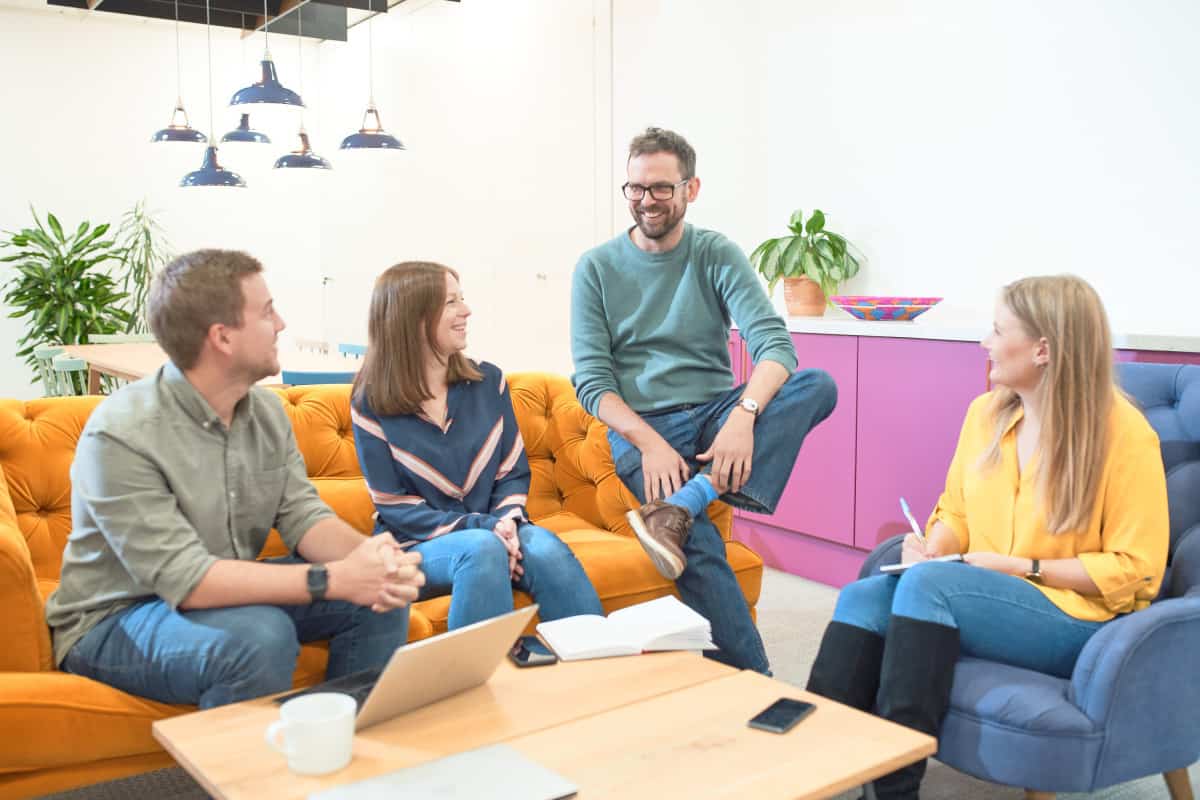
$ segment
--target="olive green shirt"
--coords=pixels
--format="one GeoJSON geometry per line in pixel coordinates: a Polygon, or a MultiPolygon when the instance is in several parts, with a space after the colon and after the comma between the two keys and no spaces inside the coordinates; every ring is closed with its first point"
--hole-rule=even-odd
{"type": "Polygon", "coordinates": [[[90,416],[79,439],[71,469],[73,528],[63,553],[61,583],[47,602],[47,621],[53,631],[55,661],[60,665],[72,646],[103,618],[136,602],[159,597],[174,609],[192,592],[214,562],[220,559],[255,560],[273,526],[292,552],[313,524],[333,514],[311,485],[288,418],[279,399],[267,390],[254,388],[236,405],[229,429],[177,367],[169,362],[153,375],[124,388],[100,404],[90,416]]]}

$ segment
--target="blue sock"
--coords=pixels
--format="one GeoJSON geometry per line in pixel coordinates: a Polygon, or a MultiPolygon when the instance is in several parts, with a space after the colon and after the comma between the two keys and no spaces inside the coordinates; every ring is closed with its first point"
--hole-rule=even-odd
{"type": "Polygon", "coordinates": [[[697,516],[707,508],[708,504],[717,499],[718,495],[708,476],[704,474],[697,474],[681,487],[677,492],[666,498],[665,502],[685,508],[693,518],[697,516]]]}

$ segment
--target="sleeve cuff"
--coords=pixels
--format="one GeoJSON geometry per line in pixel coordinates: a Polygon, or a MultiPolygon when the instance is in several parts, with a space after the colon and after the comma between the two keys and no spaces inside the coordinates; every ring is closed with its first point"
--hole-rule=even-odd
{"type": "Polygon", "coordinates": [[[1131,576],[1125,571],[1114,568],[1114,554],[1103,552],[1080,553],[1078,557],[1088,575],[1099,589],[1106,606],[1115,613],[1122,613],[1133,610],[1138,591],[1152,581],[1154,576],[1131,576]]]}
{"type": "Polygon", "coordinates": [[[156,592],[167,604],[173,611],[177,611],[180,605],[195,589],[210,569],[219,559],[214,555],[206,553],[202,558],[196,560],[194,564],[181,568],[178,575],[168,574],[163,581],[154,587],[156,592]]]}

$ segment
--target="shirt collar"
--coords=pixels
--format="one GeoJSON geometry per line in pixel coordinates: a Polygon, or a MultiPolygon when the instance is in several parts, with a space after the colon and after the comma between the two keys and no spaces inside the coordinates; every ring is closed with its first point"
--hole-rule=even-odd
{"type": "MultiPolygon", "coordinates": [[[[203,427],[207,429],[223,425],[218,415],[180,369],[169,359],[160,370],[160,381],[187,415],[203,427]]],[[[235,406],[235,417],[244,404],[244,399],[235,406]]]]}

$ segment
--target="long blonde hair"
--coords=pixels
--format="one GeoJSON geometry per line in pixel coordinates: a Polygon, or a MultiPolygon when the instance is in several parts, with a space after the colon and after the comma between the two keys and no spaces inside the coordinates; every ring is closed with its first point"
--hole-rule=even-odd
{"type": "MultiPolygon", "coordinates": [[[[1088,283],[1073,275],[1027,277],[1003,288],[1001,299],[1030,337],[1048,342],[1049,358],[1036,392],[1042,414],[1038,447],[1040,454],[1036,483],[1048,531],[1053,534],[1081,530],[1091,521],[1109,446],[1109,417],[1116,390],[1113,383],[1113,354],[1108,318],[1099,297],[1088,283]]],[[[995,423],[995,436],[982,460],[985,465],[999,464],[1001,440],[1021,406],[1021,399],[1011,388],[998,387],[990,409],[995,423]]]]}

